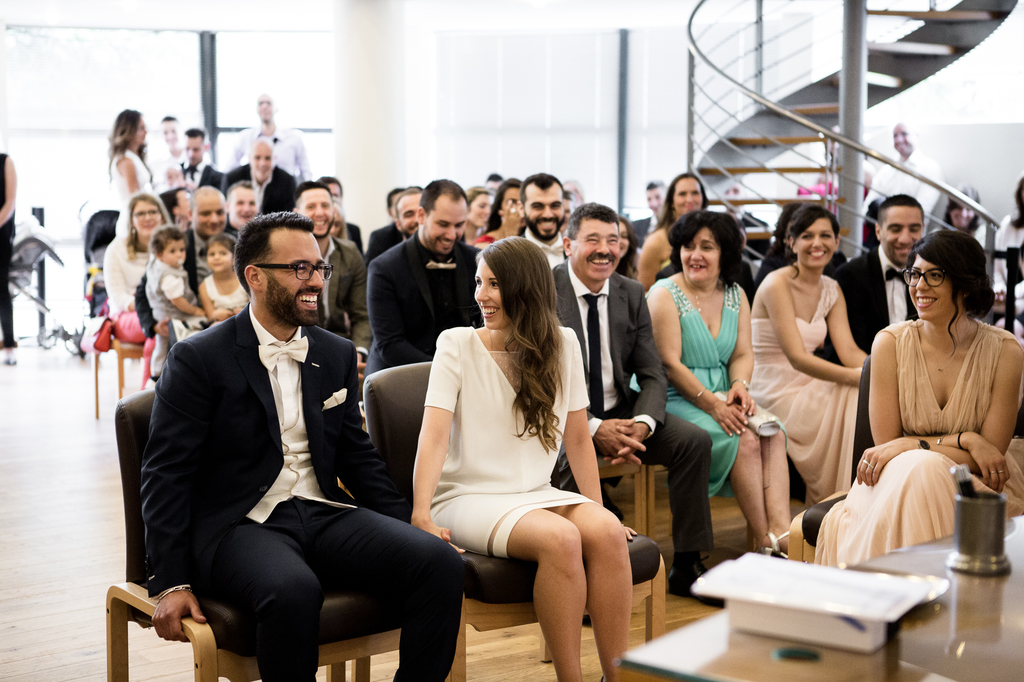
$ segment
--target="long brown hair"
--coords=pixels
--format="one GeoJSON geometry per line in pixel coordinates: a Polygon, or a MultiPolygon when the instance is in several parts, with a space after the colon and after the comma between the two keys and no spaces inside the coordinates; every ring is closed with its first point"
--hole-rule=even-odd
{"type": "MultiPolygon", "coordinates": [[[[119,113],[115,120],[113,127],[108,139],[109,143],[109,172],[111,179],[115,161],[123,156],[133,142],[142,118],[141,113],[135,110],[127,109],[119,113]]],[[[146,163],[146,146],[144,142],[137,154],[148,171],[146,163]]]]}
{"type": "Polygon", "coordinates": [[[492,243],[477,257],[488,265],[498,282],[502,308],[510,323],[505,342],[506,349],[514,347],[513,365],[521,378],[521,386],[514,402],[514,408],[523,418],[523,429],[517,436],[539,436],[546,451],[557,450],[560,437],[559,420],[554,413],[555,400],[564,388],[561,379],[561,357],[563,341],[556,312],[557,298],[552,271],[545,256],[538,246],[521,237],[511,237],[492,243]]]}
{"type": "Polygon", "coordinates": [[[684,179],[693,179],[697,184],[701,194],[702,201],[701,206],[701,210],[707,209],[709,202],[706,191],[700,179],[694,173],[686,172],[675,177],[669,185],[665,200],[663,204],[661,214],[658,219],[655,230],[669,230],[681,216],[675,215],[674,202],[674,196],[677,184],[684,179]]]}

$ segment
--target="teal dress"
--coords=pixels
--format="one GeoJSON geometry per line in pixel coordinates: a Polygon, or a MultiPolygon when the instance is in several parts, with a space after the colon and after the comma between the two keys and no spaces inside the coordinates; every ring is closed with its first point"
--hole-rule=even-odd
{"type": "MultiPolygon", "coordinates": [[[[713,338],[701,315],[675,283],[667,279],[658,281],[651,287],[662,287],[668,289],[679,313],[682,343],[681,363],[686,366],[709,392],[729,391],[728,363],[736,345],[741,297],[741,288],[736,284],[728,285],[725,290],[720,330],[717,338],[713,338]]],[[[733,496],[729,476],[737,455],[739,438],[728,435],[710,415],[685,399],[673,386],[668,384],[666,411],[707,431],[712,441],[709,495],[733,496]]]]}

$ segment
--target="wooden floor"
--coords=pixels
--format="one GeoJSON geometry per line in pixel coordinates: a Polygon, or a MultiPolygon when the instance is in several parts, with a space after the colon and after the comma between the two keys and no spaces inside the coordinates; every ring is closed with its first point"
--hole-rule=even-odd
{"type": "MultiPolygon", "coordinates": [[[[124,580],[124,528],[112,416],[116,395],[116,368],[113,353],[102,357],[100,380],[101,418],[94,420],[91,365],[59,347],[48,350],[22,346],[17,367],[0,367],[0,594],[0,679],[9,682],[32,680],[101,680],[105,678],[104,594],[108,585],[124,580]]],[[[469,680],[555,680],[553,667],[538,660],[536,624],[482,634],[471,631],[468,638],[469,680]]],[[[163,642],[152,632],[134,626],[130,628],[132,680],[192,680],[191,648],[187,645],[163,642]]],[[[712,499],[716,546],[709,565],[744,552],[745,523],[733,499],[712,499]]],[[[667,596],[667,627],[672,630],[716,611],[691,599],[667,596]]],[[[663,478],[658,488],[658,513],[653,534],[670,564],[670,518],[663,478]]],[[[597,681],[601,675],[590,629],[583,629],[583,663],[585,677],[597,681]]],[[[373,658],[372,680],[391,680],[397,665],[397,654],[373,658]]],[[[632,484],[627,480],[611,493],[631,518],[632,484]]],[[[630,646],[643,643],[642,615],[633,616],[630,646]]],[[[129,364],[128,385],[136,388],[142,372],[139,363],[129,364]]]]}

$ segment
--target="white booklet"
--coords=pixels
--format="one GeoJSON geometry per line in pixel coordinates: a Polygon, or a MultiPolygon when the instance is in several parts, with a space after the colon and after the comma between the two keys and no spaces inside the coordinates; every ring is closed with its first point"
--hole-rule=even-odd
{"type": "Polygon", "coordinates": [[[914,606],[942,594],[948,587],[948,581],[845,570],[774,558],[748,553],[736,560],[723,562],[703,575],[691,589],[695,593],[727,600],[731,628],[858,651],[873,651],[886,642],[888,623],[895,622],[914,606]]]}

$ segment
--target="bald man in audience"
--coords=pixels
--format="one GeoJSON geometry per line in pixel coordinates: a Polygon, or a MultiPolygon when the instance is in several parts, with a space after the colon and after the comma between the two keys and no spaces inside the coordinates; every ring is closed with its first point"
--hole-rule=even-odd
{"type": "MultiPolygon", "coordinates": [[[[872,191],[868,199],[869,203],[877,199],[900,194],[910,195],[916,199],[921,206],[927,222],[927,217],[933,213],[940,195],[938,190],[888,165],[884,165],[874,178],[872,184],[872,191]]],[[[918,150],[919,134],[907,124],[900,122],[893,128],[893,146],[902,164],[929,178],[940,181],[944,180],[942,169],[936,161],[918,150]]]]}
{"type": "Polygon", "coordinates": [[[297,187],[295,211],[311,219],[314,225],[313,234],[316,239],[323,260],[333,267],[332,277],[324,282],[323,292],[318,301],[318,326],[350,340],[355,344],[358,355],[358,372],[362,375],[371,342],[371,335],[366,298],[366,268],[361,255],[350,240],[331,237],[331,229],[334,216],[332,195],[326,185],[319,182],[306,181],[297,187]]]}
{"type": "Polygon", "coordinates": [[[234,183],[245,179],[251,182],[260,214],[293,210],[296,185],[295,178],[283,169],[276,166],[274,159],[274,148],[265,138],[259,138],[252,145],[249,164],[237,168],[225,174],[221,190],[226,192],[234,183]]]}
{"type": "Polygon", "coordinates": [[[263,140],[272,145],[276,152],[277,165],[295,178],[297,182],[312,178],[307,154],[302,135],[299,131],[278,126],[275,121],[277,110],[271,97],[267,94],[261,94],[257,102],[257,114],[260,120],[260,126],[241,131],[233,155],[233,167],[239,166],[246,152],[250,154],[249,162],[252,162],[251,152],[252,146],[257,140],[263,140]]]}

